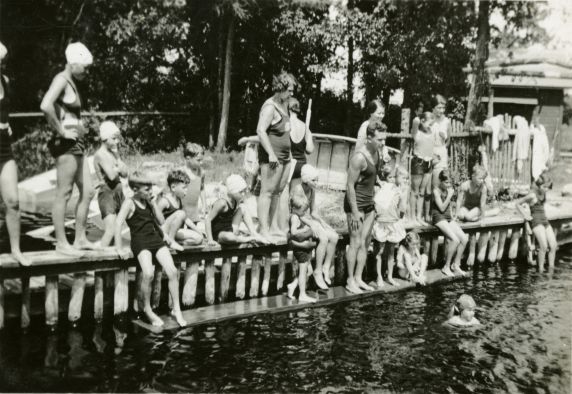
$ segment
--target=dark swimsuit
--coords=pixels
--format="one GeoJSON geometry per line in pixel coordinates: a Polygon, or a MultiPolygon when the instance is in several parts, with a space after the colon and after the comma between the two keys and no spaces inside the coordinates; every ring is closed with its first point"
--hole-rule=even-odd
{"type": "Polygon", "coordinates": [[[531,190],[536,194],[537,202],[533,205],[530,208],[532,219],[531,224],[531,228],[534,228],[539,225],[546,226],[550,224],[546,216],[545,210],[546,192],[535,186],[531,190]]]}
{"type": "Polygon", "coordinates": [[[227,211],[221,212],[212,220],[211,225],[211,231],[213,238],[213,240],[218,241],[219,234],[222,232],[232,232],[234,231],[232,226],[233,220],[238,208],[238,204],[233,207],[231,207],[228,201],[224,200],[227,205],[227,211]]]}
{"type": "MultiPolygon", "coordinates": [[[[52,156],[57,157],[64,154],[80,155],[78,156],[84,155],[85,145],[84,137],[78,137],[77,140],[69,139],[63,137],[57,134],[48,142],[48,147],[52,156]]],[[[56,101],[54,105],[59,120],[62,121],[66,118],[66,114],[72,114],[71,118],[75,118],[81,121],[81,100],[78,88],[73,80],[69,79],[63,73],[59,73],[67,81],[74,91],[76,97],[73,103],[65,103],[63,100],[63,92],[61,95],[56,101]]]]}
{"type": "MultiPolygon", "coordinates": [[[[374,188],[378,171],[378,166],[380,161],[379,152],[376,151],[376,156],[373,160],[377,159],[377,165],[373,163],[366,157],[367,168],[363,171],[361,173],[355,185],[355,191],[357,209],[365,214],[367,214],[375,209],[373,200],[374,194],[374,188]]],[[[346,190],[346,194],[344,200],[344,212],[351,213],[351,207],[349,203],[346,190]]]]}
{"type": "Polygon", "coordinates": [[[163,210],[163,215],[166,220],[169,216],[170,216],[177,211],[182,209],[182,202],[180,198],[175,196],[178,202],[179,207],[174,206],[168,198],[165,198],[169,204],[167,208],[163,210]]]}
{"type": "Polygon", "coordinates": [[[470,184],[469,187],[465,192],[465,196],[464,207],[468,209],[468,210],[472,210],[474,208],[480,208],[480,202],[482,194],[482,185],[476,192],[472,193],[471,194],[470,188],[471,190],[470,184]]]}
{"type": "Polygon", "coordinates": [[[307,163],[306,152],[306,139],[305,134],[301,141],[298,143],[291,141],[291,148],[292,156],[296,161],[296,163],[292,178],[292,179],[296,179],[301,178],[301,167],[307,163]]]}
{"type": "Polygon", "coordinates": [[[111,214],[116,215],[119,211],[124,200],[123,188],[119,176],[112,180],[108,178],[105,172],[101,166],[97,163],[95,170],[98,175],[98,178],[102,180],[101,185],[100,183],[97,198],[102,219],[111,214]]]}
{"type": "MultiPolygon", "coordinates": [[[[310,261],[312,256],[312,252],[313,248],[302,248],[293,246],[293,254],[295,258],[298,263],[305,263],[310,261]]],[[[309,227],[308,230],[302,234],[298,234],[295,236],[290,235],[291,240],[302,242],[314,239],[314,236],[312,231],[309,227]]],[[[306,226],[301,220],[297,214],[292,213],[290,217],[290,227],[294,216],[298,217],[300,223],[298,229],[306,226]]]]}
{"type": "MultiPolygon", "coordinates": [[[[0,172],[3,168],[4,164],[13,159],[12,146],[12,139],[9,133],[9,128],[0,128],[0,172]]],[[[0,123],[9,124],[10,99],[10,93],[8,81],[3,76],[0,80],[4,89],[4,96],[0,100],[0,123]]]]}
{"type": "MultiPolygon", "coordinates": [[[[273,106],[276,112],[278,112],[281,118],[280,121],[275,124],[269,126],[267,130],[268,138],[273,151],[277,158],[280,164],[287,164],[290,160],[291,145],[290,134],[290,117],[289,113],[285,113],[271,98],[263,104],[262,109],[269,105],[273,106]]],[[[265,149],[259,143],[258,152],[258,159],[261,164],[269,163],[269,156],[265,149]]]]}
{"type": "Polygon", "coordinates": [[[151,205],[146,201],[143,203],[145,208],[140,208],[137,202],[133,201],[135,208],[132,216],[126,219],[131,235],[131,248],[135,258],[142,250],[148,250],[153,254],[167,244],[163,240],[163,233],[156,219],[151,205]]]}
{"type": "MultiPolygon", "coordinates": [[[[446,208],[444,213],[440,211],[436,203],[434,199],[431,205],[432,206],[431,210],[432,220],[433,225],[434,225],[442,221],[450,221],[452,218],[450,208],[450,202],[449,204],[446,208]]],[[[447,191],[443,192],[441,191],[440,190],[442,202],[446,199],[447,195],[447,191]],[[445,193],[444,195],[442,194],[445,193]]]]}

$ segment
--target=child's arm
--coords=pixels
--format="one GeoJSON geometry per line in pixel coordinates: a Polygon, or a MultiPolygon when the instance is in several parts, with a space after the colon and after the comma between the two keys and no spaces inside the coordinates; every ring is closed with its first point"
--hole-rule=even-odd
{"type": "Polygon", "coordinates": [[[102,157],[105,156],[113,156],[110,154],[106,154],[103,152],[98,151],[95,156],[99,165],[109,180],[114,180],[118,178],[119,174],[119,167],[114,161],[112,157],[102,157]]]}
{"type": "Polygon", "coordinates": [[[241,146],[245,145],[249,143],[259,143],[259,139],[258,135],[253,135],[255,136],[249,136],[240,138],[238,141],[238,145],[241,146]]]}
{"type": "Polygon", "coordinates": [[[165,223],[165,219],[163,213],[164,210],[169,206],[169,202],[167,201],[165,197],[159,197],[156,204],[152,204],[154,208],[155,214],[159,223],[159,224],[163,225],[165,223]]]}
{"type": "Polygon", "coordinates": [[[217,240],[214,240],[212,234],[212,220],[216,218],[220,213],[224,212],[227,208],[228,210],[226,200],[220,199],[214,203],[212,208],[208,214],[205,219],[205,228],[207,239],[207,244],[213,246],[218,244],[217,240]]]}
{"type": "Polygon", "coordinates": [[[417,283],[424,284],[423,280],[416,274],[411,261],[411,256],[408,251],[407,253],[403,253],[404,263],[405,266],[413,282],[417,283]]]}
{"type": "Polygon", "coordinates": [[[123,203],[119,212],[116,219],[115,224],[114,235],[115,247],[119,254],[121,258],[125,258],[125,252],[122,246],[122,237],[121,233],[123,224],[125,223],[126,219],[132,215],[134,210],[134,202],[130,199],[126,199],[123,203]]]}
{"type": "Polygon", "coordinates": [[[525,211],[522,205],[525,204],[530,204],[536,197],[535,193],[530,193],[526,196],[516,200],[515,202],[515,206],[524,219],[528,221],[532,220],[532,219],[529,213],[525,211]]]}
{"type": "Polygon", "coordinates": [[[128,168],[126,164],[118,157],[120,156],[116,156],[117,158],[117,165],[119,176],[123,177],[124,178],[128,177],[128,168]]]}
{"type": "Polygon", "coordinates": [[[481,188],[480,210],[480,217],[484,217],[485,209],[486,209],[487,191],[487,187],[483,184],[481,188]]]}
{"type": "Polygon", "coordinates": [[[403,191],[405,192],[403,194],[401,189],[399,192],[399,196],[400,195],[398,208],[399,210],[399,217],[402,218],[404,217],[407,211],[408,207],[408,197],[410,192],[409,187],[406,186],[403,191]]]}
{"type": "Polygon", "coordinates": [[[306,139],[306,146],[305,153],[309,155],[313,153],[315,147],[314,144],[312,134],[308,126],[306,128],[305,141],[306,139]]]}
{"type": "Polygon", "coordinates": [[[433,191],[433,196],[438,209],[442,213],[444,213],[448,207],[452,198],[453,194],[451,191],[448,191],[448,194],[444,201],[442,200],[440,191],[438,188],[434,188],[433,191]]]}
{"type": "Polygon", "coordinates": [[[290,221],[290,230],[291,236],[296,236],[300,234],[305,232],[307,230],[303,227],[300,227],[301,221],[298,215],[292,215],[290,221]]]}
{"type": "Polygon", "coordinates": [[[199,197],[202,209],[202,214],[206,215],[208,211],[207,203],[206,202],[205,181],[205,177],[203,173],[201,173],[201,182],[199,194],[199,197]]]}

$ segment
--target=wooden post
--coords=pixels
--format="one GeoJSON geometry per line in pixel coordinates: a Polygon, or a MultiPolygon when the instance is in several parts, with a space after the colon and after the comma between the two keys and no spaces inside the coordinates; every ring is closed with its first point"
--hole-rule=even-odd
{"type": "Polygon", "coordinates": [[[269,288],[269,284],[270,280],[272,263],[272,256],[273,255],[269,254],[265,256],[264,255],[263,266],[263,273],[262,290],[262,294],[263,296],[267,296],[269,288]]]}
{"type": "Polygon", "coordinates": [[[260,266],[262,263],[262,256],[253,256],[251,267],[251,279],[249,295],[251,297],[257,297],[259,292],[259,288],[260,266]]]}
{"type": "Polygon", "coordinates": [[[183,306],[191,306],[195,304],[196,298],[197,287],[198,279],[199,261],[192,261],[186,263],[186,268],[184,278],[184,284],[182,296],[182,302],[183,306]]]}
{"type": "Polygon", "coordinates": [[[104,272],[96,272],[94,278],[94,318],[97,322],[101,322],[103,318],[104,302],[104,280],[106,273],[104,272]]]}
{"type": "MultiPolygon", "coordinates": [[[[133,299],[132,306],[133,304],[133,310],[136,312],[143,312],[143,304],[141,298],[142,275],[141,269],[138,267],[136,268],[135,285],[135,293],[133,299]]],[[[129,299],[128,302],[129,304],[129,299]]]]}
{"type": "MultiPolygon", "coordinates": [[[[127,278],[128,272],[126,269],[122,269],[115,272],[114,283],[115,283],[114,296],[114,315],[118,315],[122,313],[127,311],[129,302],[128,295],[128,288],[127,290],[128,283],[127,278]]],[[[135,302],[137,302],[138,294],[138,290],[140,286],[136,282],[135,298],[135,302]]]]}
{"type": "Polygon", "coordinates": [[[238,261],[237,277],[236,290],[236,298],[241,300],[244,299],[246,292],[245,288],[246,278],[246,264],[247,256],[239,256],[238,261]]]}
{"type": "Polygon", "coordinates": [[[21,290],[22,294],[21,311],[21,328],[26,329],[30,324],[30,278],[26,276],[21,278],[21,285],[22,289],[21,290]]]}
{"type": "Polygon", "coordinates": [[[281,290],[284,286],[285,276],[285,267],[287,260],[287,253],[287,251],[280,252],[279,258],[278,269],[277,286],[277,290],[281,290]]]}
{"type": "Polygon", "coordinates": [[[480,264],[484,262],[486,258],[486,254],[487,246],[489,240],[490,234],[488,231],[483,231],[485,232],[481,232],[478,240],[478,244],[477,248],[478,252],[477,256],[477,260],[480,264]]]}
{"type": "Polygon", "coordinates": [[[163,269],[159,266],[155,267],[154,276],[152,282],[151,305],[152,309],[157,309],[160,304],[162,285],[163,269]]]}
{"type": "MultiPolygon", "coordinates": [[[[431,252],[429,258],[430,258],[429,265],[430,267],[435,265],[437,262],[438,253],[439,241],[439,237],[440,236],[436,235],[431,239],[431,252]]],[[[446,245],[447,241],[445,238],[444,242],[444,246],[446,251],[446,245]]]]}
{"type": "Polygon", "coordinates": [[[215,277],[214,272],[215,268],[213,259],[205,260],[205,298],[206,302],[210,305],[214,304],[215,300],[215,277]]]}
{"type": "Polygon", "coordinates": [[[502,230],[499,235],[498,250],[496,260],[498,261],[502,260],[504,253],[505,246],[507,235],[507,230],[502,230]]]}
{"type": "MultiPolygon", "coordinates": [[[[346,264],[346,245],[340,242],[337,248],[334,262],[335,266],[335,271],[334,284],[339,285],[345,286],[347,281],[346,264]]],[[[294,258],[291,264],[294,264],[294,258]]],[[[293,275],[297,275],[294,272],[293,275]]]]}
{"type": "Polygon", "coordinates": [[[228,297],[232,265],[231,257],[227,257],[223,259],[223,263],[221,269],[220,286],[220,290],[219,301],[222,302],[226,301],[228,297]]]}
{"type": "Polygon", "coordinates": [[[471,233],[469,236],[469,252],[467,260],[467,266],[471,268],[474,264],[476,255],[476,250],[477,240],[476,233],[471,233]]]}
{"type": "Polygon", "coordinates": [[[54,276],[47,276],[45,282],[45,313],[46,325],[53,327],[57,325],[58,321],[59,304],[58,301],[58,276],[56,275],[54,276]]]}
{"type": "Polygon", "coordinates": [[[518,254],[518,249],[519,241],[521,234],[521,230],[518,228],[513,228],[512,230],[511,239],[509,247],[508,257],[511,261],[512,260],[516,259],[518,254]]]}
{"type": "Polygon", "coordinates": [[[73,323],[77,322],[81,317],[82,306],[85,287],[86,275],[85,273],[78,273],[74,274],[74,278],[72,286],[70,300],[68,310],[68,320],[73,323]]]}
{"type": "Polygon", "coordinates": [[[494,263],[496,261],[498,249],[499,239],[499,230],[495,230],[491,232],[491,236],[489,240],[489,245],[488,260],[490,263],[494,263]]]}
{"type": "Polygon", "coordinates": [[[5,318],[4,299],[5,288],[4,285],[4,280],[0,279],[0,330],[4,328],[5,322],[5,318]]]}

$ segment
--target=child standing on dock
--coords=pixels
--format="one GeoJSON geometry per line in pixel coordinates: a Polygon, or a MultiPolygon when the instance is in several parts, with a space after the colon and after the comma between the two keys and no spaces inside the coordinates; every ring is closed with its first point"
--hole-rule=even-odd
{"type": "Polygon", "coordinates": [[[106,247],[110,245],[114,234],[116,217],[124,201],[123,185],[120,179],[128,176],[127,167],[120,157],[118,149],[120,130],[114,122],[110,121],[103,121],[99,128],[101,145],[94,155],[94,164],[96,176],[99,183],[97,186],[97,198],[102,220],[104,221],[104,233],[100,241],[101,247],[106,247]]]}
{"type": "Polygon", "coordinates": [[[268,243],[268,241],[257,232],[254,224],[249,214],[242,204],[248,188],[246,181],[240,176],[236,174],[232,174],[225,179],[226,195],[215,201],[205,220],[207,243],[212,246],[220,244],[235,244],[251,242],[268,243]],[[240,222],[244,222],[250,234],[246,236],[239,231],[240,222]]]}
{"type": "Polygon", "coordinates": [[[180,309],[179,294],[179,281],[176,268],[169,250],[166,244],[176,245],[168,236],[164,234],[158,222],[156,205],[152,203],[152,182],[145,174],[136,172],[129,177],[129,185],[134,191],[133,197],[125,200],[118,215],[115,228],[115,245],[122,259],[127,255],[122,247],[121,227],[126,221],[131,231],[131,249],[140,266],[142,273],[141,290],[144,306],[144,312],[150,323],[154,326],[161,326],[165,323],[155,314],[151,307],[150,300],[151,291],[150,286],[154,273],[153,256],[161,266],[168,278],[168,285],[173,305],[172,314],[179,325],[183,327],[187,324],[183,317],[180,309]]]}
{"type": "Polygon", "coordinates": [[[420,253],[420,236],[414,231],[410,231],[406,236],[399,247],[397,255],[397,260],[398,274],[402,279],[407,280],[424,285],[426,284],[426,275],[425,275],[428,263],[428,255],[420,253]]]}
{"type": "Polygon", "coordinates": [[[375,195],[374,200],[376,215],[376,220],[373,227],[372,235],[378,251],[376,254],[376,260],[377,286],[381,288],[384,284],[382,273],[382,256],[386,246],[387,264],[387,281],[394,286],[398,286],[398,283],[394,281],[393,275],[395,248],[405,237],[406,233],[401,219],[405,213],[407,201],[402,198],[400,191],[396,184],[396,177],[395,170],[384,168],[382,171],[382,177],[384,180],[375,195]]]}
{"type": "Polygon", "coordinates": [[[287,293],[289,298],[293,299],[296,288],[299,287],[299,296],[298,300],[302,302],[316,302],[316,299],[307,295],[306,290],[306,285],[311,259],[313,246],[315,246],[314,239],[314,233],[307,222],[309,214],[309,202],[304,194],[294,193],[290,198],[291,212],[289,223],[290,227],[290,240],[293,245],[293,253],[298,265],[298,276],[291,283],[287,285],[287,293]]]}
{"type": "Polygon", "coordinates": [[[447,276],[454,276],[452,270],[462,275],[466,274],[461,269],[460,265],[464,250],[468,241],[468,236],[452,218],[451,211],[451,203],[454,193],[450,177],[447,171],[441,171],[439,174],[439,186],[433,189],[432,218],[432,222],[445,236],[447,242],[446,259],[442,272],[447,276]],[[456,257],[452,266],[453,257],[456,257]]]}
{"type": "Polygon", "coordinates": [[[190,179],[186,195],[182,200],[188,218],[196,224],[204,219],[206,207],[205,189],[205,172],[203,167],[204,149],[201,145],[194,143],[187,143],[183,150],[183,154],[188,171],[188,175],[190,179]]]}
{"type": "Polygon", "coordinates": [[[418,224],[427,225],[424,219],[429,211],[431,191],[432,166],[434,142],[434,137],[431,128],[434,121],[434,115],[430,112],[423,112],[419,118],[418,123],[414,123],[412,130],[412,134],[414,142],[413,153],[414,155],[411,161],[411,179],[412,185],[411,189],[410,206],[411,216],[418,224]]]}
{"type": "Polygon", "coordinates": [[[167,189],[162,192],[158,198],[157,204],[159,216],[159,222],[162,223],[162,229],[172,239],[185,242],[188,245],[197,245],[203,243],[203,236],[192,220],[188,218],[183,206],[182,200],[187,193],[187,188],[190,182],[190,178],[185,171],[178,169],[174,169],[168,174],[167,181],[167,189]]]}
{"type": "Polygon", "coordinates": [[[516,206],[523,216],[528,216],[524,212],[520,204],[528,203],[530,207],[530,226],[538,244],[538,270],[543,273],[547,251],[549,268],[554,267],[555,257],[557,245],[556,238],[554,231],[547,218],[545,210],[546,197],[546,193],[552,186],[552,181],[547,174],[541,174],[533,184],[531,188],[531,192],[526,196],[515,201],[516,206]]]}

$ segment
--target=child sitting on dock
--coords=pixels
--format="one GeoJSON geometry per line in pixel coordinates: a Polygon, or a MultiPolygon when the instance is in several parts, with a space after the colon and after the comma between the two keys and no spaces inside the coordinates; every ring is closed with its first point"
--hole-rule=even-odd
{"type": "Polygon", "coordinates": [[[406,201],[402,197],[399,189],[396,184],[396,177],[395,170],[388,168],[384,168],[381,175],[384,180],[375,195],[374,200],[376,215],[376,220],[373,227],[372,234],[377,251],[376,256],[376,260],[377,286],[381,288],[384,284],[382,273],[382,257],[386,244],[387,266],[387,281],[394,286],[398,286],[398,283],[394,281],[393,275],[395,248],[406,236],[406,232],[401,219],[406,211],[406,201]]]}
{"type": "Polygon", "coordinates": [[[439,186],[433,189],[432,216],[432,222],[444,235],[446,239],[446,260],[442,270],[443,274],[447,276],[454,276],[453,271],[465,276],[465,274],[460,265],[464,250],[468,241],[468,236],[452,218],[451,211],[451,202],[454,192],[448,171],[444,170],[439,173],[439,186]],[[454,256],[455,260],[451,266],[454,256]]]}
{"type": "Polygon", "coordinates": [[[526,196],[517,200],[515,203],[517,208],[526,219],[530,221],[530,226],[537,242],[538,246],[538,270],[543,273],[547,251],[548,253],[548,263],[550,268],[554,267],[555,257],[557,245],[556,238],[554,231],[547,218],[545,210],[546,196],[547,191],[552,188],[552,181],[548,175],[544,173],[539,176],[533,184],[531,188],[531,192],[526,196]],[[530,208],[530,217],[526,214],[520,205],[525,203],[529,204],[530,208]]]}
{"type": "Polygon", "coordinates": [[[473,298],[466,294],[464,294],[459,297],[455,303],[451,308],[446,324],[457,327],[466,327],[480,325],[479,320],[474,317],[475,314],[476,304],[473,298]]]}
{"type": "Polygon", "coordinates": [[[485,210],[487,195],[487,187],[485,181],[487,174],[485,168],[477,164],[472,169],[471,179],[461,184],[460,191],[457,202],[458,211],[457,216],[459,220],[471,222],[479,221],[485,216],[489,217],[498,214],[499,210],[496,208],[488,210],[485,210]]]}
{"type": "Polygon", "coordinates": [[[207,243],[212,246],[220,244],[235,244],[251,242],[256,242],[265,244],[269,242],[257,232],[254,224],[249,214],[242,204],[248,188],[246,182],[240,175],[232,174],[225,179],[226,196],[222,196],[215,201],[205,220],[205,226],[207,239],[207,243]],[[239,228],[240,222],[244,222],[250,234],[246,235],[240,232],[239,228]]]}
{"type": "Polygon", "coordinates": [[[302,302],[316,302],[316,299],[307,295],[306,290],[307,277],[309,276],[308,271],[311,267],[312,250],[315,245],[314,238],[314,232],[307,223],[309,212],[309,202],[304,194],[294,193],[290,198],[291,212],[289,221],[290,233],[290,241],[293,245],[293,254],[298,264],[298,275],[291,283],[287,285],[287,294],[289,298],[293,299],[296,288],[299,287],[299,295],[298,300],[302,302]]]}
{"type": "Polygon", "coordinates": [[[194,143],[187,143],[183,149],[183,153],[190,180],[185,197],[182,199],[184,208],[189,219],[196,223],[204,219],[206,207],[207,207],[205,193],[205,172],[203,167],[204,149],[201,145],[194,143]]]}
{"type": "MultiPolygon", "coordinates": [[[[165,323],[155,314],[151,307],[150,300],[151,291],[150,286],[154,273],[153,256],[161,266],[168,278],[168,285],[173,307],[172,315],[181,327],[187,324],[181,313],[179,298],[179,281],[176,268],[167,244],[176,245],[168,236],[164,235],[157,218],[157,208],[152,201],[152,181],[144,173],[136,172],[129,177],[129,185],[134,193],[133,197],[125,200],[118,215],[115,228],[115,245],[121,257],[125,259],[128,255],[122,247],[121,227],[126,221],[131,231],[131,248],[133,255],[138,261],[142,272],[141,291],[143,298],[145,316],[153,326],[161,326],[165,323]]],[[[179,244],[177,250],[182,250],[179,244]]]]}
{"type": "Polygon", "coordinates": [[[200,230],[196,226],[193,221],[188,218],[183,206],[182,200],[187,193],[187,188],[190,182],[190,178],[184,170],[176,169],[169,172],[167,179],[167,188],[159,196],[157,202],[159,221],[162,225],[163,231],[171,238],[175,240],[181,241],[188,245],[197,245],[203,243],[203,236],[200,230]]]}
{"type": "Polygon", "coordinates": [[[402,279],[407,280],[424,285],[426,284],[426,271],[428,263],[428,255],[420,253],[420,238],[417,232],[411,230],[406,236],[399,247],[397,255],[397,260],[398,274],[402,279]]]}
{"type": "Polygon", "coordinates": [[[124,200],[123,185],[120,178],[127,177],[127,167],[120,158],[118,148],[120,130],[114,122],[110,121],[103,121],[99,128],[101,145],[94,155],[94,165],[97,181],[98,179],[97,192],[97,198],[102,220],[104,223],[104,233],[100,241],[102,247],[110,246],[114,233],[116,216],[120,209],[124,200]]]}
{"type": "Polygon", "coordinates": [[[330,274],[330,267],[335,254],[336,247],[339,237],[336,231],[319,215],[319,211],[316,200],[316,189],[318,177],[318,171],[312,165],[306,164],[301,167],[301,184],[296,185],[291,192],[291,195],[298,194],[307,198],[309,205],[309,215],[304,216],[305,223],[309,225],[318,244],[316,248],[316,264],[313,273],[315,282],[318,287],[325,290],[331,285],[330,274]]]}

